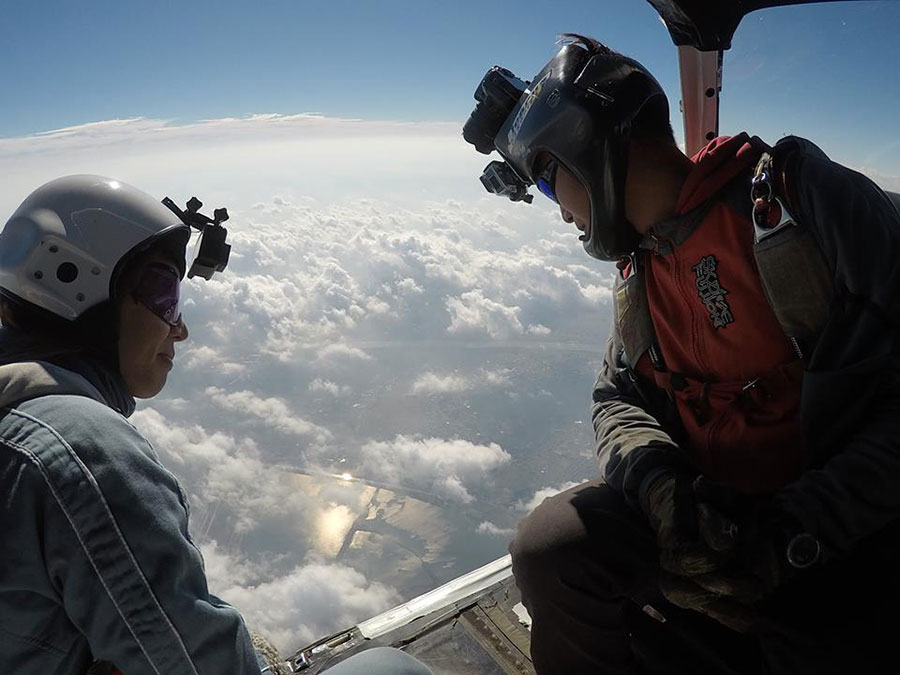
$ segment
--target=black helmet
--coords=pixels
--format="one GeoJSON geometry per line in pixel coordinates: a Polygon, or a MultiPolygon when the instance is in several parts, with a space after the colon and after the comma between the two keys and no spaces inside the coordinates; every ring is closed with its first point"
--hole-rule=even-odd
{"type": "Polygon", "coordinates": [[[531,82],[524,83],[507,70],[494,66],[484,78],[475,93],[478,104],[463,129],[464,138],[485,155],[496,149],[506,161],[489,163],[481,179],[488,191],[508,196],[511,200],[532,202],[527,187],[536,183],[536,158],[541,151],[551,154],[584,185],[590,197],[591,213],[590,234],[582,239],[585,250],[593,257],[603,260],[615,260],[634,251],[640,237],[624,217],[624,196],[628,146],[634,119],[651,105],[654,113],[668,121],[668,104],[662,87],[640,63],[612,51],[594,40],[571,34],[572,41],[564,45],[531,82]]]}

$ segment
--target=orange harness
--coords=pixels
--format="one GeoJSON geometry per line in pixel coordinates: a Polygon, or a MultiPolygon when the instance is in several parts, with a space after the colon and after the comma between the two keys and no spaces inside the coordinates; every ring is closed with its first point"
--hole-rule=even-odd
{"type": "Polygon", "coordinates": [[[713,194],[703,197],[703,171],[689,177],[679,205],[684,214],[654,228],[628,265],[623,265],[617,292],[617,325],[630,367],[669,395],[690,442],[686,449],[701,472],[749,494],[772,492],[798,476],[806,460],[799,423],[803,363],[793,323],[815,324],[822,320],[823,293],[814,287],[811,302],[795,302],[796,293],[782,269],[823,264],[818,250],[809,251],[810,238],[800,226],[789,227],[765,239],[763,252],[751,221],[750,170],[763,151],[746,136],[729,141],[740,148],[725,165],[715,166],[713,194]],[[790,312],[798,308],[802,321],[794,321],[790,312]]]}

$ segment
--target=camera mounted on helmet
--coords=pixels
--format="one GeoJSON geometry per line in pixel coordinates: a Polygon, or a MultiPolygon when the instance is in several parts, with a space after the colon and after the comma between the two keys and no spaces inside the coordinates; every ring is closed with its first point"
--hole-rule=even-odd
{"type": "Polygon", "coordinates": [[[187,274],[188,279],[199,275],[208,281],[215,272],[223,272],[229,260],[231,246],[226,243],[227,231],[221,224],[229,219],[226,208],[215,209],[212,219],[198,211],[204,205],[194,196],[186,203],[186,210],[182,210],[170,198],[166,197],[161,202],[178,216],[184,224],[200,231],[201,235],[199,251],[187,274]]]}
{"type": "Polygon", "coordinates": [[[577,178],[589,194],[591,209],[591,232],[582,242],[590,256],[603,260],[615,260],[632,252],[639,244],[639,235],[625,219],[624,196],[628,148],[633,120],[652,102],[668,119],[668,105],[661,87],[648,71],[635,61],[610,50],[592,39],[570,34],[559,51],[530,82],[522,82],[506,69],[495,66],[488,71],[475,92],[477,104],[463,130],[464,138],[485,155],[495,149],[505,161],[488,164],[480,180],[487,190],[515,201],[532,202],[528,187],[537,183],[537,157],[545,152],[577,178]]]}
{"type": "Polygon", "coordinates": [[[530,204],[533,200],[533,196],[527,190],[529,184],[522,180],[508,163],[495,160],[488,164],[480,178],[481,182],[489,192],[502,196],[506,196],[512,201],[523,201],[530,204]]]}

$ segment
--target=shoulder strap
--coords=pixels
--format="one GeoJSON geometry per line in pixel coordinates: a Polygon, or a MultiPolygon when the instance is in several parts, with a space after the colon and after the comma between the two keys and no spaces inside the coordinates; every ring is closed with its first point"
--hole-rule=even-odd
{"type": "Polygon", "coordinates": [[[639,360],[645,353],[649,354],[651,361],[656,369],[664,368],[657,344],[655,331],[650,313],[641,260],[641,251],[623,260],[626,264],[621,264],[617,275],[613,301],[614,307],[614,328],[617,332],[624,351],[624,361],[629,368],[634,370],[639,360]]]}
{"type": "MultiPolygon", "coordinates": [[[[831,277],[823,255],[810,229],[803,224],[803,214],[797,212],[796,201],[788,192],[788,176],[803,152],[822,153],[817,147],[794,137],[787,137],[771,147],[756,136],[749,142],[762,153],[750,184],[740,185],[740,179],[746,180],[746,174],[729,184],[712,199],[724,202],[750,219],[754,230],[754,254],[766,296],[785,334],[791,341],[800,358],[804,356],[804,350],[825,324],[832,298],[831,277]]],[[[631,259],[632,268],[628,277],[618,276],[614,299],[616,328],[622,341],[627,365],[633,369],[644,354],[649,353],[656,369],[664,368],[647,302],[642,270],[636,264],[641,256],[635,254],[631,259]]]]}
{"type": "Polygon", "coordinates": [[[753,205],[751,218],[754,230],[754,254],[767,298],[784,331],[801,357],[805,346],[816,336],[826,322],[833,295],[831,274],[816,240],[798,207],[798,200],[789,192],[790,176],[804,152],[822,152],[810,143],[807,148],[799,139],[788,137],[762,153],[755,171],[750,192],[753,205]]]}

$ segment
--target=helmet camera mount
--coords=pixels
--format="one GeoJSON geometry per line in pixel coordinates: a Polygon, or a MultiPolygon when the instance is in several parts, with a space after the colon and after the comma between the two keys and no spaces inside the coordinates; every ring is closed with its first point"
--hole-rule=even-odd
{"type": "MultiPolygon", "coordinates": [[[[511,71],[495,65],[486,74],[475,92],[476,106],[463,128],[464,139],[475,146],[480,153],[489,154],[496,150],[495,137],[517,105],[528,84],[515,76],[511,71]]],[[[489,162],[480,178],[482,184],[488,192],[507,197],[512,201],[533,202],[533,196],[527,191],[530,183],[523,179],[506,160],[489,162]]]]}
{"type": "Polygon", "coordinates": [[[214,210],[212,219],[199,211],[204,204],[194,196],[186,203],[186,210],[183,210],[167,197],[162,200],[163,204],[179,217],[184,224],[200,231],[201,235],[199,251],[187,274],[188,279],[198,275],[209,281],[215,272],[222,272],[228,263],[231,247],[226,241],[227,231],[221,224],[229,219],[226,208],[219,208],[214,210]]]}
{"type": "Polygon", "coordinates": [[[480,180],[488,192],[502,196],[506,196],[512,201],[523,201],[530,204],[533,200],[533,195],[527,191],[529,184],[519,177],[506,161],[495,161],[489,163],[485,168],[480,180]]]}

